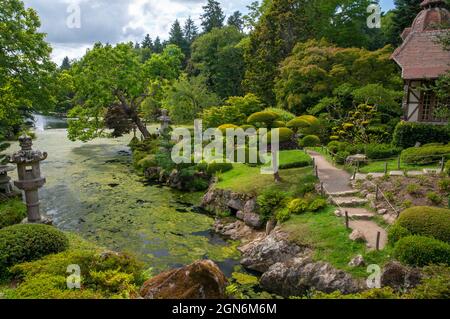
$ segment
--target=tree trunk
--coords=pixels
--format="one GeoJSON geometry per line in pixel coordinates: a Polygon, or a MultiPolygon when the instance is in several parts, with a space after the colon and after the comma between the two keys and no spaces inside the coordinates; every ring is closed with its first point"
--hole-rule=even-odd
{"type": "Polygon", "coordinates": [[[278,172],[274,174],[274,178],[276,183],[281,183],[282,181],[281,177],[279,173],[280,172],[278,172]]]}
{"type": "Polygon", "coordinates": [[[139,117],[135,109],[130,107],[125,103],[125,99],[121,98],[122,106],[125,112],[130,118],[142,134],[145,139],[147,139],[151,137],[151,135],[146,126],[139,117]]]}

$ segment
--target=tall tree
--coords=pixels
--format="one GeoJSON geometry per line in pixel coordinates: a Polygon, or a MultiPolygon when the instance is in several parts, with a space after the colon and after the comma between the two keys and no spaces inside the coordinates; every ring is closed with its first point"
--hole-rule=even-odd
{"type": "Polygon", "coordinates": [[[183,52],[184,56],[189,56],[189,47],[188,43],[184,37],[184,34],[180,24],[178,20],[176,20],[171,27],[169,34],[169,38],[168,43],[171,44],[178,46],[183,52]]]}
{"type": "Polygon", "coordinates": [[[212,0],[208,0],[207,4],[203,8],[204,12],[201,16],[202,23],[201,24],[203,28],[203,32],[206,33],[210,32],[213,28],[219,28],[223,27],[224,19],[225,21],[225,16],[219,2],[212,0]]]}
{"type": "Polygon", "coordinates": [[[69,58],[66,56],[63,60],[61,66],[60,65],[60,70],[69,70],[71,68],[71,64],[69,58]]]}
{"type": "Polygon", "coordinates": [[[153,93],[148,91],[151,81],[158,78],[178,78],[183,54],[178,47],[169,45],[162,54],[153,54],[149,60],[143,65],[139,59],[139,55],[134,51],[133,44],[119,44],[114,47],[110,45],[103,45],[98,43],[77,63],[73,67],[76,95],[75,100],[80,103],[70,111],[69,116],[77,119],[69,122],[69,138],[73,140],[77,139],[85,141],[104,135],[105,125],[104,121],[105,117],[111,110],[118,111],[130,121],[136,125],[144,137],[149,137],[150,133],[141,119],[139,113],[141,102],[153,93]]]}
{"type": "Polygon", "coordinates": [[[153,50],[153,42],[149,34],[146,34],[146,35],[141,45],[142,48],[147,49],[153,50]]]}
{"type": "Polygon", "coordinates": [[[243,31],[244,23],[243,17],[240,11],[236,11],[228,18],[227,23],[229,26],[233,26],[237,28],[238,30],[242,32],[243,31]]]}
{"type": "Polygon", "coordinates": [[[388,40],[392,45],[397,46],[402,42],[401,35],[405,28],[410,27],[415,18],[422,9],[420,5],[424,0],[394,0],[395,8],[393,11],[392,21],[392,25],[389,30],[389,34],[387,34],[388,40]]]}
{"type": "Polygon", "coordinates": [[[46,35],[38,32],[41,25],[37,13],[32,9],[26,9],[22,1],[16,0],[1,1],[0,10],[0,128],[16,129],[23,123],[24,117],[28,116],[32,111],[47,110],[53,107],[52,95],[54,81],[53,77],[56,66],[50,60],[51,47],[44,40],[46,35]]]}
{"type": "Polygon", "coordinates": [[[195,24],[195,22],[189,16],[185,23],[183,30],[183,34],[185,39],[188,43],[190,46],[192,43],[198,35],[198,28],[195,24]]]}
{"type": "Polygon", "coordinates": [[[204,34],[196,39],[192,45],[192,56],[191,60],[195,70],[206,79],[206,82],[210,90],[218,95],[222,98],[226,98],[230,96],[237,96],[243,94],[241,84],[243,79],[244,71],[243,50],[239,45],[244,35],[234,27],[226,27],[221,29],[213,29],[211,32],[204,34]]]}
{"type": "Polygon", "coordinates": [[[164,48],[163,43],[162,45],[161,40],[159,36],[157,36],[154,42],[153,48],[153,52],[158,54],[163,52],[164,48]]]}

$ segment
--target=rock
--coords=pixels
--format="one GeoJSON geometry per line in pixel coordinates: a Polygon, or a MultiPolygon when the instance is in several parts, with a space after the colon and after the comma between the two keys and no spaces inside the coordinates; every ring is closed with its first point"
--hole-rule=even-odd
{"type": "Polygon", "coordinates": [[[383,215],[387,214],[388,210],[386,209],[380,209],[376,212],[378,213],[376,214],[383,215]]]}
{"type": "Polygon", "coordinates": [[[362,255],[358,255],[349,262],[348,266],[353,267],[358,267],[366,265],[364,259],[362,255]]]}
{"type": "Polygon", "coordinates": [[[253,213],[245,213],[244,216],[244,221],[246,225],[256,229],[258,229],[262,228],[263,224],[263,223],[259,214],[253,213]]]}
{"type": "Polygon", "coordinates": [[[241,200],[234,198],[232,199],[231,199],[227,202],[227,206],[230,208],[235,209],[233,210],[239,211],[244,209],[244,204],[241,200]]]}
{"type": "Polygon", "coordinates": [[[367,194],[365,198],[370,201],[375,201],[376,199],[376,194],[368,193],[370,194],[367,194]]]}
{"type": "Polygon", "coordinates": [[[344,216],[343,215],[341,211],[342,210],[337,210],[334,212],[335,216],[340,217],[344,216]]]}
{"type": "Polygon", "coordinates": [[[140,291],[140,295],[145,299],[222,299],[226,298],[225,292],[225,288],[227,284],[227,279],[215,263],[209,260],[202,260],[181,268],[165,272],[145,282],[140,291]]]}
{"type": "Polygon", "coordinates": [[[385,265],[381,277],[381,286],[384,287],[388,286],[393,288],[399,291],[401,290],[413,288],[419,284],[422,278],[421,272],[417,269],[407,267],[396,261],[391,261],[385,265]]]}
{"type": "Polygon", "coordinates": [[[355,280],[348,274],[341,270],[337,270],[328,263],[320,262],[313,262],[309,256],[302,258],[295,258],[285,262],[277,263],[271,266],[269,270],[262,275],[260,282],[261,287],[266,290],[280,295],[287,298],[293,296],[301,296],[311,290],[315,290],[327,293],[331,293],[335,291],[340,291],[345,294],[354,293],[362,290],[363,284],[355,280]]]}
{"type": "Polygon", "coordinates": [[[253,240],[261,235],[261,233],[247,226],[244,222],[240,221],[236,221],[232,223],[226,224],[221,220],[216,220],[214,227],[216,232],[233,240],[240,240],[243,242],[247,242],[253,240]]]}
{"type": "Polygon", "coordinates": [[[266,225],[266,236],[270,235],[273,230],[274,230],[277,224],[277,221],[273,219],[272,219],[268,221],[266,225]]]}
{"type": "Polygon", "coordinates": [[[247,245],[240,248],[243,255],[240,263],[245,267],[249,269],[264,273],[273,265],[280,262],[284,262],[296,257],[307,252],[307,248],[301,247],[293,243],[290,243],[287,238],[287,234],[282,233],[276,229],[269,235],[262,239],[252,242],[247,245]]]}
{"type": "Polygon", "coordinates": [[[238,211],[236,214],[236,218],[240,220],[244,220],[244,215],[245,215],[243,211],[238,211]]]}
{"type": "Polygon", "coordinates": [[[245,203],[244,208],[244,213],[257,213],[257,206],[256,199],[254,198],[252,198],[245,203]]]}
{"type": "Polygon", "coordinates": [[[350,240],[357,241],[365,242],[366,240],[365,235],[359,230],[354,230],[349,236],[350,240]]]}

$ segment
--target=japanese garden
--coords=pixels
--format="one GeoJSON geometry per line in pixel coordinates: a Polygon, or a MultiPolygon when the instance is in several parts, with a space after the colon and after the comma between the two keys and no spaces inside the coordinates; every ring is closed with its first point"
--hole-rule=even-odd
{"type": "MultiPolygon", "coordinates": [[[[180,11],[175,20],[150,30],[137,23],[120,30],[128,34],[116,41],[100,37],[73,56],[54,43],[44,5],[25,0],[0,0],[0,299],[450,299],[450,0],[393,0],[387,8],[373,0],[265,0],[246,3],[241,11],[223,1],[207,0],[184,4],[200,10],[180,11]],[[198,16],[183,15],[201,10],[198,16]]],[[[94,1],[80,2],[79,17],[75,5],[66,32],[81,33],[90,22],[82,17],[94,1]]],[[[123,1],[131,11],[136,9],[135,1],[123,1]]],[[[177,0],[161,1],[178,9],[177,0]]],[[[60,12],[65,22],[69,11],[60,12]]]]}

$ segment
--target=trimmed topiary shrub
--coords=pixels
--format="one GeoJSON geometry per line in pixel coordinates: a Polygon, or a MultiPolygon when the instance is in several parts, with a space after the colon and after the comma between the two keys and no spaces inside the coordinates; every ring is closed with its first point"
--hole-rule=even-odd
{"type": "Polygon", "coordinates": [[[286,127],[286,123],[282,121],[277,120],[279,121],[274,121],[272,125],[275,128],[281,128],[286,127]]]}
{"type": "Polygon", "coordinates": [[[26,206],[22,201],[18,200],[10,200],[0,204],[0,229],[9,226],[20,223],[26,216],[26,206]]]}
{"type": "Polygon", "coordinates": [[[445,242],[450,242],[450,210],[441,208],[429,207],[425,207],[417,206],[419,207],[414,207],[404,210],[397,221],[397,224],[407,229],[414,235],[419,235],[431,237],[441,240],[445,242]]]}
{"type": "Polygon", "coordinates": [[[272,123],[276,121],[280,117],[276,113],[268,111],[264,111],[262,112],[258,112],[253,114],[248,118],[247,122],[250,124],[256,124],[258,123],[268,125],[266,126],[271,127],[272,123]]]}
{"type": "Polygon", "coordinates": [[[222,124],[224,125],[220,125],[218,128],[222,133],[222,134],[226,135],[227,131],[227,129],[234,129],[232,130],[239,128],[237,125],[231,124],[222,124]]]}
{"type": "MultiPolygon", "coordinates": [[[[294,133],[291,129],[285,127],[283,128],[276,128],[277,131],[278,129],[279,137],[279,142],[282,143],[291,141],[293,139],[294,133]]],[[[270,144],[271,144],[272,134],[271,130],[270,132],[267,133],[267,143],[270,144]]]]}
{"type": "Polygon", "coordinates": [[[432,142],[443,143],[447,143],[450,139],[450,130],[448,126],[435,125],[418,123],[408,122],[401,121],[396,127],[393,136],[393,145],[403,148],[407,148],[415,146],[417,142],[421,143],[423,145],[432,142]]]}
{"type": "Polygon", "coordinates": [[[7,268],[19,263],[35,260],[47,255],[60,252],[66,250],[69,245],[68,240],[64,233],[51,226],[36,224],[21,224],[4,228],[0,230],[0,278],[5,278],[8,272],[7,268]]]}
{"type": "Polygon", "coordinates": [[[439,161],[443,158],[450,159],[450,145],[442,146],[434,146],[418,147],[414,147],[407,149],[402,152],[401,157],[402,161],[408,164],[426,165],[427,164],[435,163],[439,161]]]}
{"type": "Polygon", "coordinates": [[[394,157],[400,154],[402,150],[401,148],[397,147],[387,144],[369,144],[364,146],[365,151],[365,155],[370,159],[386,159],[394,157]]]}
{"type": "Polygon", "coordinates": [[[408,265],[422,267],[433,264],[443,264],[450,265],[450,245],[437,239],[423,236],[408,236],[399,240],[395,246],[394,251],[394,257],[398,259],[401,262],[408,265]]]}
{"type": "Polygon", "coordinates": [[[256,130],[254,126],[250,125],[242,125],[239,127],[245,131],[249,129],[254,129],[256,130]]]}
{"type": "Polygon", "coordinates": [[[320,121],[315,117],[311,115],[303,115],[292,120],[287,123],[287,127],[294,129],[294,130],[306,135],[314,135],[318,133],[320,129],[320,121]]]}
{"type": "Polygon", "coordinates": [[[404,237],[411,236],[412,234],[409,230],[404,227],[403,227],[396,223],[389,228],[388,235],[388,241],[390,244],[394,244],[404,237]]]}
{"type": "Polygon", "coordinates": [[[318,136],[314,135],[307,135],[300,140],[300,146],[305,147],[314,147],[320,145],[320,139],[318,136]]]}
{"type": "Polygon", "coordinates": [[[277,108],[267,108],[263,111],[268,112],[272,112],[278,115],[279,120],[280,120],[286,123],[297,117],[292,113],[283,109],[277,108]]]}

